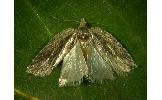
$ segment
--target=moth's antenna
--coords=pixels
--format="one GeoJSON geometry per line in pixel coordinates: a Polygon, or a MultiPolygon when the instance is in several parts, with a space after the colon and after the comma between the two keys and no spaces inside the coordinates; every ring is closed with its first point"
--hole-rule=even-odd
{"type": "Polygon", "coordinates": [[[84,18],[82,18],[80,24],[79,28],[80,27],[85,27],[86,26],[86,22],[85,22],[84,18]]]}
{"type": "Polygon", "coordinates": [[[73,20],[69,20],[58,18],[54,16],[51,16],[52,18],[58,20],[58,21],[67,22],[74,22],[79,23],[79,21],[73,20]]]}

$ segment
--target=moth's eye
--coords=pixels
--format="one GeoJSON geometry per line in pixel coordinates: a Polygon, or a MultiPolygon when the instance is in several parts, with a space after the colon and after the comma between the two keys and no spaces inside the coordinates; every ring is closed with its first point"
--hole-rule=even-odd
{"type": "Polygon", "coordinates": [[[89,30],[85,27],[80,27],[79,30],[81,33],[87,33],[88,31],[89,30]]]}

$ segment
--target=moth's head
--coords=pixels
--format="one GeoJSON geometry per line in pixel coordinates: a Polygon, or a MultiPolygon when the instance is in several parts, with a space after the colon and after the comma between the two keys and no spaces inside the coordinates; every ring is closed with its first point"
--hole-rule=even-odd
{"type": "Polygon", "coordinates": [[[82,40],[86,40],[90,38],[91,34],[90,34],[88,29],[86,25],[86,23],[84,19],[85,18],[82,18],[80,24],[80,26],[78,28],[78,38],[82,40]]]}

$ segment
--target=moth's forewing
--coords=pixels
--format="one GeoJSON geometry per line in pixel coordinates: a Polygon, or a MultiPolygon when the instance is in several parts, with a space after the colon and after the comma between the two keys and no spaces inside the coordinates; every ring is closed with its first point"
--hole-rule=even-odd
{"type": "MultiPolygon", "coordinates": [[[[48,43],[39,53],[32,61],[32,62],[27,68],[27,72],[30,73],[31,73],[37,76],[42,76],[42,77],[50,74],[52,71],[54,67],[53,66],[54,63],[56,67],[58,63],[58,62],[63,59],[63,57],[66,55],[64,54],[69,52],[67,51],[70,51],[70,47],[68,46],[64,46],[68,43],[67,42],[72,36],[75,32],[75,30],[73,29],[66,29],[66,30],[60,33],[59,33],[51,39],[48,43]],[[63,49],[65,52],[62,52],[63,49]],[[62,56],[61,58],[59,57],[62,56]],[[57,64],[56,62],[57,60],[57,64]]],[[[72,45],[74,40],[72,41],[71,41],[69,45],[72,45]]]]}
{"type": "Polygon", "coordinates": [[[80,43],[78,40],[75,45],[68,54],[64,57],[63,62],[62,70],[61,71],[61,75],[59,79],[59,86],[75,85],[77,85],[81,84],[83,76],[86,75],[87,75],[88,71],[88,68],[84,57],[83,54],[80,44],[80,43]]]}
{"type": "Polygon", "coordinates": [[[132,58],[126,49],[124,48],[123,47],[111,34],[97,27],[93,27],[95,28],[91,28],[90,30],[93,35],[94,44],[99,53],[106,61],[106,62],[110,64],[113,70],[119,74],[123,74],[124,72],[128,72],[132,69],[130,68],[136,67],[136,65],[133,60],[132,58]]]}
{"type": "Polygon", "coordinates": [[[101,82],[105,79],[111,79],[115,78],[113,76],[113,71],[111,67],[111,64],[106,62],[98,52],[96,49],[97,48],[93,46],[95,46],[93,43],[93,41],[91,41],[88,48],[88,56],[87,60],[88,70],[89,68],[88,73],[89,78],[93,81],[91,82],[97,82],[95,81],[100,82],[101,82]]]}

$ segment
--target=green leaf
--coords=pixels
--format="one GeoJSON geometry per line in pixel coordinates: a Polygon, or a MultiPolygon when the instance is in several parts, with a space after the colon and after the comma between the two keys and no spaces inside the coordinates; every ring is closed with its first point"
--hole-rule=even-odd
{"type": "Polygon", "coordinates": [[[15,83],[14,81],[15,88],[15,99],[31,99],[54,100],[108,100],[146,100],[146,91],[147,87],[146,83],[147,75],[147,63],[146,58],[147,50],[146,46],[147,42],[146,21],[146,0],[15,0],[15,33],[14,40],[15,66],[15,83]],[[78,21],[82,18],[84,18],[91,27],[97,26],[102,28],[107,31],[112,33],[112,35],[116,37],[130,53],[134,59],[138,67],[129,73],[127,77],[118,77],[112,81],[107,81],[106,83],[102,84],[83,82],[80,86],[74,87],[58,87],[58,80],[60,73],[61,68],[61,64],[53,71],[51,75],[43,78],[39,77],[26,73],[26,67],[30,64],[32,60],[38,53],[54,35],[63,30],[67,28],[77,28],[79,25],[78,21]]]}

